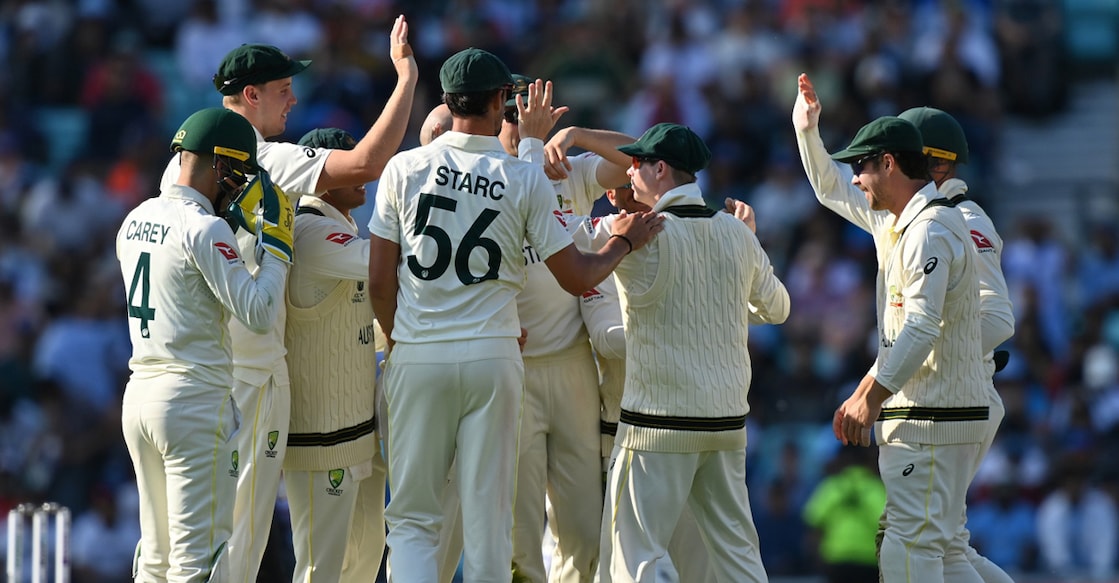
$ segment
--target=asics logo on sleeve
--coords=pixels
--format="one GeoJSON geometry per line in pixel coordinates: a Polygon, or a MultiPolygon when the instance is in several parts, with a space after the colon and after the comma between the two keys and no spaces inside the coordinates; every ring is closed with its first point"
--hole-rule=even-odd
{"type": "Polygon", "coordinates": [[[567,223],[563,213],[557,209],[552,212],[562,226],[567,227],[567,223]]]}

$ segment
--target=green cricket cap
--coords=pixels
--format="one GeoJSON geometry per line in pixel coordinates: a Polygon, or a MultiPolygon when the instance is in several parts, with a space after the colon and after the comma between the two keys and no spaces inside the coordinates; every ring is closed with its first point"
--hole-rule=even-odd
{"type": "Polygon", "coordinates": [[[921,152],[924,146],[920,132],[911,122],[895,116],[883,116],[863,126],[857,133],[848,147],[831,155],[832,159],[842,163],[850,163],[866,155],[882,152],[921,152]]]}
{"type": "Polygon", "coordinates": [[[517,74],[512,74],[513,86],[510,93],[510,97],[505,104],[506,108],[515,107],[516,103],[515,96],[519,93],[523,98],[527,103],[528,91],[528,86],[534,82],[533,78],[525,75],[517,74]]]}
{"type": "Polygon", "coordinates": [[[319,128],[307,132],[298,142],[299,145],[315,148],[320,148],[346,150],[353,150],[358,141],[347,131],[337,128],[319,128]]]}
{"type": "Polygon", "coordinates": [[[244,162],[251,173],[258,169],[256,132],[250,122],[238,113],[222,108],[208,108],[197,111],[186,119],[175,134],[170,146],[173,153],[184,150],[199,154],[215,154],[230,157],[244,162]]]}
{"type": "Polygon", "coordinates": [[[223,59],[213,79],[214,87],[224,95],[235,95],[246,86],[291,77],[303,71],[311,64],[311,60],[294,60],[276,47],[262,44],[244,44],[230,51],[223,59]]]}
{"type": "Polygon", "coordinates": [[[905,111],[897,116],[914,124],[921,134],[924,145],[923,151],[926,155],[966,164],[968,160],[969,149],[965,133],[957,120],[949,114],[939,109],[928,107],[916,107],[905,111]]]}
{"type": "Polygon", "coordinates": [[[447,94],[473,93],[493,90],[513,85],[513,78],[507,66],[496,56],[482,49],[468,48],[453,55],[444,62],[440,70],[439,77],[443,92],[447,94]]]}
{"type": "Polygon", "coordinates": [[[712,154],[701,138],[686,126],[672,123],[660,123],[651,127],[633,144],[618,146],[618,150],[631,156],[662,160],[674,168],[693,174],[706,168],[711,160],[712,154]]]}

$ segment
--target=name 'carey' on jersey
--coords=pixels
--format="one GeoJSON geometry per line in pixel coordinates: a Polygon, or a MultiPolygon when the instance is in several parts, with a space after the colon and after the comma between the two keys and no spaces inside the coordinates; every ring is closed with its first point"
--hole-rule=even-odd
{"type": "Polygon", "coordinates": [[[496,201],[504,198],[505,183],[499,180],[494,180],[482,175],[473,176],[468,172],[464,172],[441,165],[436,170],[437,177],[435,183],[441,186],[449,186],[453,189],[469,193],[496,201]]]}
{"type": "Polygon", "coordinates": [[[163,244],[166,237],[171,227],[152,222],[132,220],[127,225],[125,231],[125,239],[143,241],[152,243],[163,244]]]}

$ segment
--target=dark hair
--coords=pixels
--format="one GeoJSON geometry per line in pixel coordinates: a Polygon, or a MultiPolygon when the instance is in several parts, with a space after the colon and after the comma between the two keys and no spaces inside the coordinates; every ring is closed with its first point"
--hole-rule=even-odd
{"type": "Polygon", "coordinates": [[[891,152],[898,164],[900,170],[908,177],[912,179],[932,180],[929,168],[929,162],[926,156],[920,152],[891,152]]]}
{"type": "Polygon", "coordinates": [[[677,186],[685,184],[697,182],[695,174],[690,173],[684,170],[674,167],[666,162],[666,164],[670,171],[670,175],[677,186]]]}
{"type": "Polygon", "coordinates": [[[489,102],[496,93],[503,92],[503,88],[485,91],[461,93],[444,93],[443,100],[454,117],[479,117],[485,115],[489,102]]]}

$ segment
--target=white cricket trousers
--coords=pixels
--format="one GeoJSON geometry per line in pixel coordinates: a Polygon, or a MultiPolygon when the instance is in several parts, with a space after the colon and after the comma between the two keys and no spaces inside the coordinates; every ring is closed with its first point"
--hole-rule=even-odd
{"type": "MultiPolygon", "coordinates": [[[[968,569],[960,559],[961,555],[979,575],[984,583],[1013,583],[1013,579],[999,566],[977,552],[970,544],[970,533],[966,527],[966,504],[957,534],[950,544],[945,559],[945,581],[953,581],[969,576],[968,569]]],[[[973,480],[985,456],[992,444],[1005,413],[1004,405],[998,394],[994,393],[990,406],[988,427],[969,480],[973,480]]],[[[885,509],[880,520],[876,543],[879,548],[879,557],[886,524],[885,509]]],[[[879,580],[884,580],[881,572],[879,580]]]]}
{"type": "Polygon", "coordinates": [[[910,444],[893,442],[879,445],[879,468],[886,490],[886,528],[880,552],[880,570],[884,583],[981,583],[982,579],[963,553],[952,553],[949,548],[959,533],[968,487],[982,447],[982,443],[948,445],[910,444]]]}
{"type": "Polygon", "coordinates": [[[601,543],[609,546],[610,565],[600,565],[600,581],[620,583],[656,583],[656,563],[664,557],[685,505],[691,507],[699,530],[705,539],[712,569],[717,581],[724,583],[764,583],[769,581],[761,560],[757,531],[752,520],[745,477],[745,449],[691,453],[672,453],[637,451],[616,446],[608,482],[606,508],[603,518],[603,529],[610,536],[601,543]]]}
{"type": "MultiPolygon", "coordinates": [[[[231,573],[233,583],[255,583],[268,540],[279,488],[289,429],[291,398],[287,373],[270,378],[260,385],[239,380],[234,380],[233,397],[241,413],[244,422],[237,441],[240,465],[233,516],[233,530],[230,542],[231,573]]],[[[276,365],[286,367],[286,362],[282,360],[276,365]]]]}
{"type": "MultiPolygon", "coordinates": [[[[970,543],[970,533],[966,526],[967,518],[965,506],[957,535],[950,545],[949,557],[962,554],[978,573],[984,583],[1013,583],[1013,579],[998,565],[978,553],[970,543]]],[[[988,430],[981,445],[980,451],[972,468],[968,484],[973,480],[983,459],[989,450],[996,436],[999,427],[1005,415],[1005,408],[1000,397],[995,392],[989,410],[988,430]]],[[[946,560],[945,581],[953,581],[957,579],[958,560],[946,560]]]]}
{"type": "Polygon", "coordinates": [[[598,374],[589,343],[585,342],[549,356],[524,357],[525,389],[518,454],[513,536],[513,562],[518,572],[534,583],[591,583],[597,569],[603,494],[602,489],[599,420],[598,374]],[[542,549],[546,515],[545,494],[552,504],[550,527],[557,540],[556,555],[550,578],[545,571],[542,549]],[[569,563],[571,570],[559,567],[569,563]]]}
{"type": "Polygon", "coordinates": [[[443,508],[444,488],[453,460],[461,500],[463,531],[470,534],[464,545],[464,579],[473,583],[510,583],[512,574],[512,513],[519,420],[523,391],[523,366],[515,338],[495,338],[418,344],[397,344],[387,360],[384,387],[388,408],[390,502],[386,509],[390,573],[393,583],[430,583],[437,580],[439,534],[444,523],[443,508]]]}
{"type": "Polygon", "coordinates": [[[292,583],[366,583],[374,580],[379,570],[385,546],[385,523],[384,519],[386,468],[380,451],[376,450],[374,458],[351,467],[322,471],[301,471],[285,470],[284,479],[291,517],[293,544],[296,562],[292,583]]]}
{"type": "Polygon", "coordinates": [[[195,583],[208,580],[218,583],[228,582],[226,545],[231,533],[235,483],[231,459],[237,426],[237,414],[227,388],[198,386],[172,374],[154,379],[129,381],[125,390],[122,407],[122,432],[136,473],[140,504],[141,539],[134,567],[134,580],[141,583],[195,583]]]}

